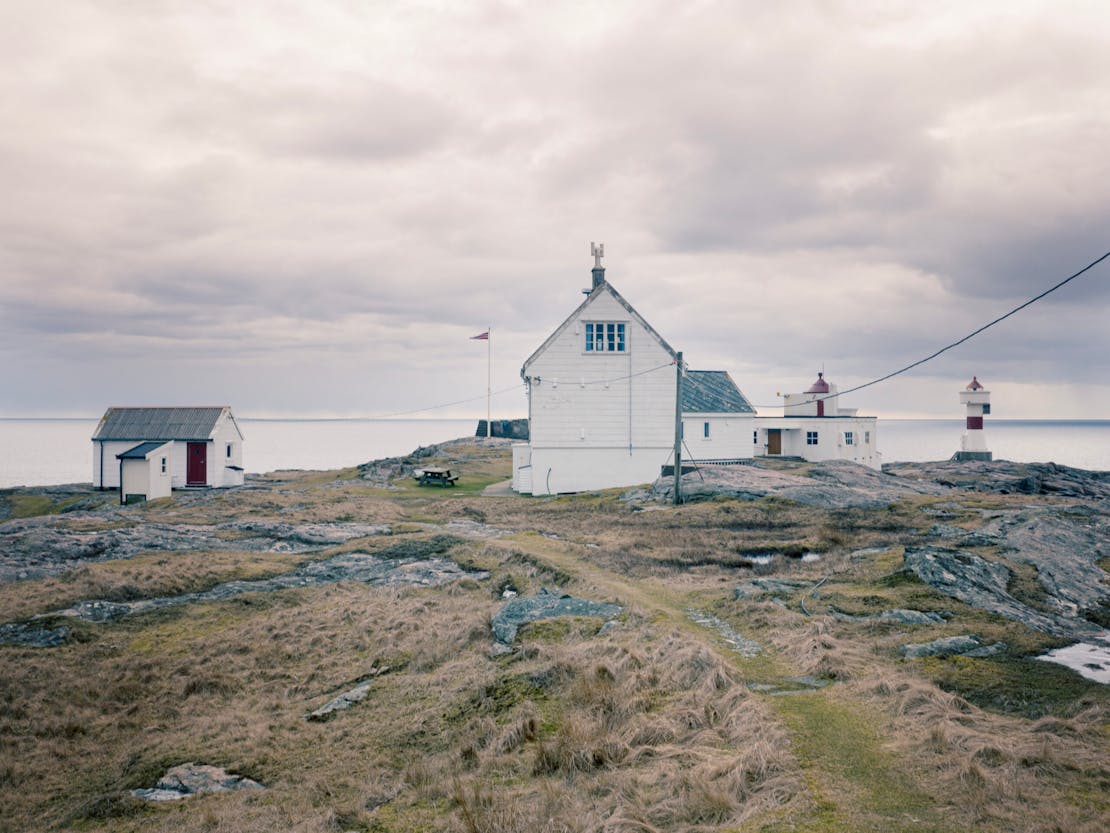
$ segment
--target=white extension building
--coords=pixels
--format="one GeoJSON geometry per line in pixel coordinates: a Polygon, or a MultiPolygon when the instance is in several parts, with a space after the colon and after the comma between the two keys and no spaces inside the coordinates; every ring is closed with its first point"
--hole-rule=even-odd
{"type": "MultiPolygon", "coordinates": [[[[163,456],[171,488],[236,486],[243,483],[243,437],[229,406],[210,407],[112,407],[105,412],[93,436],[93,486],[101,489],[120,488],[123,465],[134,468],[137,464],[124,462],[138,457],[137,446],[147,446],[142,453],[143,460],[158,458],[149,465],[157,467],[160,476],[163,456]],[[156,452],[149,445],[153,443],[165,450],[156,452]]],[[[155,489],[161,489],[156,477],[155,489]]]]}
{"type": "Polygon", "coordinates": [[[877,416],[858,416],[857,410],[839,407],[837,386],[825,381],[820,372],[818,378],[806,391],[784,396],[784,415],[780,417],[758,417],[754,422],[753,438],[756,457],[791,457],[813,462],[829,460],[846,460],[880,470],[882,460],[877,445],[877,416]]]}
{"type": "Polygon", "coordinates": [[[682,393],[682,422],[683,462],[720,464],[752,459],[752,434],[755,415],[754,408],[726,371],[701,371],[687,370],[683,378],[682,393]]]}
{"type": "MultiPolygon", "coordinates": [[[[592,286],[585,300],[524,363],[521,373],[526,385],[529,410],[529,442],[513,444],[513,489],[523,494],[546,495],[627,486],[654,481],[674,454],[678,354],[606,280],[600,261],[603,249],[596,247],[592,286]]],[[[689,373],[684,383],[682,428],[691,457],[708,460],[738,459],[751,456],[750,430],[754,412],[726,372],[689,373]]]]}

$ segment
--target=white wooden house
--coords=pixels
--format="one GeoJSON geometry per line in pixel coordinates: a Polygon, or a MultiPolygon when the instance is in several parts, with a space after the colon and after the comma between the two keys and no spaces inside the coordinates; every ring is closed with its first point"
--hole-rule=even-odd
{"type": "Polygon", "coordinates": [[[93,486],[101,489],[120,488],[124,460],[138,458],[137,446],[153,443],[166,446],[168,474],[171,488],[236,486],[243,483],[243,436],[229,406],[209,407],[112,407],[105,412],[93,436],[93,486]],[[134,457],[125,456],[134,451],[134,457]]]}
{"type": "Polygon", "coordinates": [[[877,416],[859,416],[856,409],[840,408],[837,385],[829,383],[820,372],[816,381],[804,392],[784,396],[784,415],[780,417],[759,417],[754,420],[754,454],[758,457],[792,457],[814,462],[829,460],[848,460],[881,471],[882,456],[878,450],[877,416]]]}
{"type": "MultiPolygon", "coordinates": [[[[513,488],[523,494],[546,495],[634,485],[654,481],[673,455],[676,425],[677,353],[606,280],[600,249],[596,249],[592,286],[583,302],[524,363],[521,372],[528,393],[530,442],[513,445],[513,488]]],[[[751,408],[726,372],[690,373],[684,382],[683,421],[693,457],[705,460],[751,457],[751,408]]]]}

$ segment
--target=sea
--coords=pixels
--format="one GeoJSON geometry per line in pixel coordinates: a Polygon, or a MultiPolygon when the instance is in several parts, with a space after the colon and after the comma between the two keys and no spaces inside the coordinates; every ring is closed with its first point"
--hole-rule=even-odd
{"type": "MultiPolygon", "coordinates": [[[[283,469],[327,470],[347,467],[380,458],[404,455],[419,447],[475,434],[477,419],[256,419],[238,418],[244,437],[244,463],[248,472],[266,472],[283,469]]],[[[92,482],[92,456],[90,440],[99,419],[0,419],[0,488],[92,482]]],[[[1110,471],[1110,420],[996,420],[989,421],[986,427],[987,443],[997,459],[1027,462],[1051,462],[1091,470],[1110,471]]],[[[959,446],[964,427],[963,420],[908,419],[880,419],[876,435],[883,462],[947,460],[959,446]]]]}

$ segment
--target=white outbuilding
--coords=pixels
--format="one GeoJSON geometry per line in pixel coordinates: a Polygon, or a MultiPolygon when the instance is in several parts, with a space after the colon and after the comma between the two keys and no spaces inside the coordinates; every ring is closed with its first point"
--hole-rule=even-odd
{"type": "MultiPolygon", "coordinates": [[[[137,468],[137,464],[126,461],[139,459],[139,447],[151,444],[166,447],[166,465],[170,488],[235,486],[243,484],[243,436],[229,406],[206,407],[112,407],[105,412],[93,436],[93,484],[96,489],[120,488],[124,465],[137,468]]],[[[147,463],[147,454],[152,454],[151,460],[157,459],[158,474],[161,478],[161,456],[148,448],[141,457],[147,463]]]]}
{"type": "MultiPolygon", "coordinates": [[[[654,481],[672,458],[675,443],[678,354],[607,281],[600,259],[604,249],[594,246],[595,265],[586,298],[523,364],[521,374],[526,386],[529,410],[529,442],[513,444],[513,489],[523,494],[546,495],[628,486],[654,481]]],[[[705,461],[751,457],[750,430],[754,411],[727,373],[687,371],[680,415],[690,457],[705,461]]]]}
{"type": "Polygon", "coordinates": [[[752,456],[752,434],[755,410],[726,371],[705,371],[687,370],[684,376],[682,387],[682,435],[684,463],[720,465],[750,460],[752,456]]]}
{"type": "Polygon", "coordinates": [[[171,496],[170,459],[171,443],[154,441],[140,444],[115,456],[119,460],[120,502],[124,504],[171,496]]]}
{"type": "Polygon", "coordinates": [[[881,471],[882,458],[877,443],[877,416],[859,416],[856,409],[840,408],[837,385],[829,383],[820,372],[816,381],[804,392],[784,396],[784,415],[780,417],[758,417],[754,422],[754,454],[758,457],[791,457],[813,462],[832,460],[847,460],[881,471]]]}

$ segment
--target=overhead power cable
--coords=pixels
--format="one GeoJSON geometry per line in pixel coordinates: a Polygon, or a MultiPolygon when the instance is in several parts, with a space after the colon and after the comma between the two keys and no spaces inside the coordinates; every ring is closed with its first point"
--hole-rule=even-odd
{"type": "MultiPolygon", "coordinates": [[[[878,378],[842,391],[811,400],[815,402],[855,392],[895,377],[928,362],[946,352],[965,343],[974,337],[1042,299],[1093,268],[1103,261],[1110,257],[1110,250],[1078,271],[1037,295],[963,337],[943,347],[929,355],[912,363],[878,378]]],[[[781,402],[774,405],[758,405],[753,407],[760,408],[782,407],[781,402]]]]}

